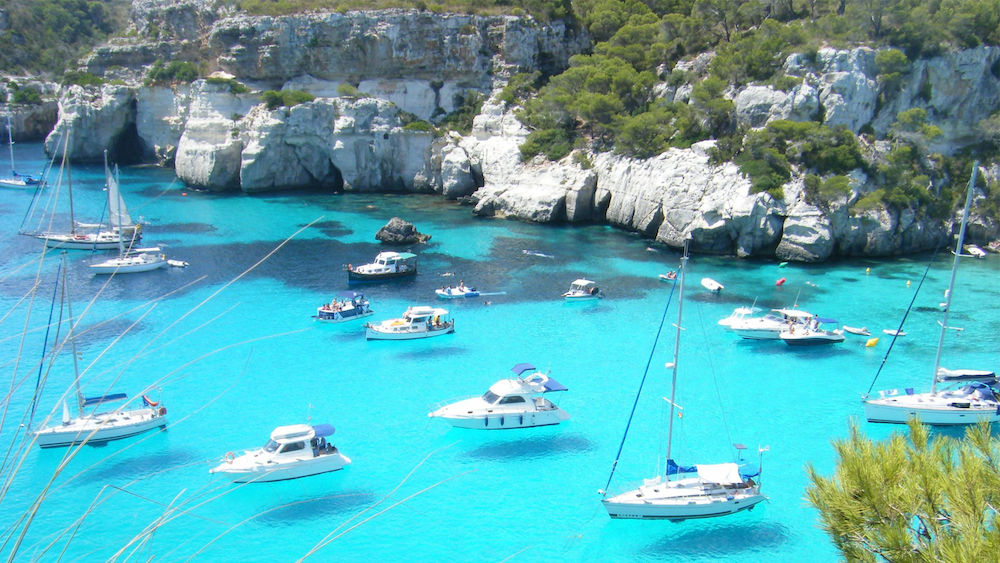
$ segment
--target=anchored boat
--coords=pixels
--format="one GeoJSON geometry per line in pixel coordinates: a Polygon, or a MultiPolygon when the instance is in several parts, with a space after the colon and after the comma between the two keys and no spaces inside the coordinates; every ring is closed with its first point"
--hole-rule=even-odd
{"type": "Polygon", "coordinates": [[[245,451],[240,455],[230,452],[226,454],[222,463],[211,469],[210,473],[221,473],[236,483],[269,482],[301,478],[339,470],[350,464],[351,460],[339,452],[337,448],[325,439],[336,431],[330,424],[314,425],[298,424],[279,427],[272,431],[269,441],[261,448],[245,451]]]}
{"type": "Polygon", "coordinates": [[[569,419],[569,415],[542,395],[549,392],[567,391],[566,387],[548,376],[537,371],[529,376],[522,377],[524,373],[536,369],[532,364],[522,363],[511,368],[516,378],[503,379],[493,384],[484,395],[457,401],[440,407],[427,415],[431,418],[440,418],[459,428],[496,430],[554,425],[569,419]]]}
{"type": "Polygon", "coordinates": [[[359,266],[348,265],[349,282],[359,282],[387,280],[406,277],[415,276],[417,272],[417,264],[416,255],[411,253],[380,252],[372,263],[359,266]]]}
{"type": "Polygon", "coordinates": [[[376,324],[370,323],[366,324],[366,340],[404,340],[426,338],[437,336],[454,332],[454,322],[446,309],[423,306],[415,306],[407,309],[401,318],[389,319],[376,324]]]}

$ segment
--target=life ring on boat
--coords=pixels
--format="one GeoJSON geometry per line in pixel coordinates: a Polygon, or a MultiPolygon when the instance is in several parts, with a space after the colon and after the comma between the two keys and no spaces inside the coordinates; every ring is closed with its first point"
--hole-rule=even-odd
{"type": "Polygon", "coordinates": [[[232,452],[227,452],[224,457],[225,462],[228,464],[232,464],[234,462],[236,455],[232,452]]]}

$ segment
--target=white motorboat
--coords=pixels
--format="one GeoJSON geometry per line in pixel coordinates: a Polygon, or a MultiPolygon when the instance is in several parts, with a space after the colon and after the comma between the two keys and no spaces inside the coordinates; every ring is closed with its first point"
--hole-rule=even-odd
{"type": "Polygon", "coordinates": [[[761,340],[776,340],[780,338],[781,333],[797,326],[803,327],[815,317],[810,313],[795,309],[772,309],[772,312],[762,317],[755,317],[733,322],[729,325],[729,329],[744,339],[761,340]]]}
{"type": "Polygon", "coordinates": [[[35,189],[44,187],[45,185],[41,178],[30,175],[20,174],[16,171],[14,157],[12,133],[12,128],[10,118],[9,107],[6,114],[6,126],[8,134],[8,140],[11,169],[11,176],[6,178],[0,178],[0,187],[27,189],[35,189]]]}
{"type": "Polygon", "coordinates": [[[85,413],[86,408],[114,402],[127,400],[127,395],[120,393],[87,398],[82,394],[77,364],[78,356],[76,349],[72,308],[66,292],[66,270],[64,253],[63,258],[63,285],[62,298],[68,308],[70,331],[66,337],[71,346],[75,376],[74,381],[78,412],[75,418],[70,415],[68,404],[63,400],[61,424],[42,428],[34,432],[36,443],[41,447],[59,447],[85,443],[92,444],[130,437],[166,425],[166,408],[158,401],[153,401],[146,395],[142,396],[143,408],[125,410],[124,407],[112,411],[85,413]]]}
{"type": "Polygon", "coordinates": [[[450,286],[446,286],[435,290],[437,296],[444,299],[469,298],[478,297],[480,294],[476,288],[472,288],[465,285],[464,281],[460,281],[459,285],[454,287],[450,286]]]}
{"type": "Polygon", "coordinates": [[[870,336],[871,334],[869,330],[865,327],[853,327],[845,325],[842,325],[841,329],[847,333],[864,336],[870,336]]]}
{"type": "Polygon", "coordinates": [[[753,315],[762,311],[762,309],[754,306],[748,307],[738,307],[728,316],[718,321],[719,325],[731,328],[733,324],[745,321],[753,318],[753,315]]]}
{"type": "Polygon", "coordinates": [[[987,253],[980,247],[974,244],[969,244],[964,246],[964,248],[967,254],[973,257],[982,259],[986,257],[987,253]]]}
{"type": "Polygon", "coordinates": [[[494,430],[554,425],[571,418],[566,412],[541,395],[550,392],[567,391],[566,387],[548,376],[537,371],[527,377],[522,377],[524,372],[536,369],[532,364],[522,363],[511,368],[517,377],[498,381],[482,396],[464,399],[442,406],[430,413],[427,417],[444,419],[454,426],[461,428],[494,430]]]}
{"type": "Polygon", "coordinates": [[[713,293],[720,293],[724,289],[724,285],[710,278],[705,277],[701,279],[701,284],[704,288],[713,293]]]}
{"type": "Polygon", "coordinates": [[[580,278],[572,282],[570,289],[561,295],[567,300],[571,300],[575,301],[597,299],[604,296],[594,281],[580,278]]]}
{"type": "Polygon", "coordinates": [[[454,332],[454,322],[446,309],[423,306],[415,306],[407,309],[401,318],[389,319],[376,324],[370,323],[366,324],[366,340],[404,340],[426,338],[437,336],[454,332]]]}
{"type": "MultiPolygon", "coordinates": [[[[892,336],[897,336],[899,337],[906,336],[907,333],[905,331],[897,329],[883,329],[882,333],[892,336]]],[[[945,306],[946,309],[946,303],[945,306]]]]}
{"type": "Polygon", "coordinates": [[[660,274],[658,277],[660,281],[673,281],[677,279],[677,273],[674,271],[669,271],[664,274],[660,274]]]}
{"type": "Polygon", "coordinates": [[[270,438],[264,447],[245,451],[240,455],[230,452],[225,455],[223,462],[211,469],[210,473],[221,473],[236,483],[254,483],[278,481],[301,478],[339,470],[351,463],[350,459],[339,452],[337,448],[325,440],[335,432],[333,426],[326,424],[314,425],[298,424],[279,427],[272,431],[270,438]]]}
{"type": "Polygon", "coordinates": [[[349,282],[378,281],[413,276],[417,274],[417,264],[416,255],[411,253],[380,252],[372,263],[355,267],[349,263],[348,268],[349,282]]]}
{"type": "Polygon", "coordinates": [[[930,392],[918,393],[908,387],[902,395],[896,390],[880,391],[878,398],[862,397],[866,418],[869,422],[882,423],[906,423],[911,418],[915,417],[924,424],[937,425],[964,425],[987,421],[992,423],[1000,421],[1000,401],[997,397],[998,382],[993,371],[981,370],[948,370],[941,367],[941,358],[948,329],[952,329],[948,324],[955,281],[963,242],[965,236],[978,166],[976,162],[969,182],[961,227],[959,232],[951,274],[936,353],[930,392]],[[938,389],[938,383],[948,383],[959,388],[938,389]]]}
{"type": "MultiPolygon", "coordinates": [[[[683,303],[684,274],[687,252],[686,247],[680,270],[681,282],[673,362],[666,365],[672,372],[672,378],[667,435],[665,474],[643,480],[643,484],[636,489],[610,497],[604,490],[602,503],[611,518],[636,519],[665,519],[675,521],[723,516],[750,509],[767,498],[760,492],[760,484],[752,479],[760,475],[759,467],[742,462],[742,451],[746,449],[742,444],[734,444],[740,455],[736,462],[706,465],[681,466],[671,459],[672,436],[675,402],[675,396],[683,303]]],[[[616,458],[608,483],[614,476],[614,468],[619,463],[616,458]]],[[[760,454],[767,448],[759,448],[760,454]]]]}
{"type": "Polygon", "coordinates": [[[369,302],[362,293],[353,291],[345,291],[339,293],[332,301],[317,308],[317,314],[312,318],[332,323],[338,323],[370,316],[374,313],[369,306],[369,302]]]}

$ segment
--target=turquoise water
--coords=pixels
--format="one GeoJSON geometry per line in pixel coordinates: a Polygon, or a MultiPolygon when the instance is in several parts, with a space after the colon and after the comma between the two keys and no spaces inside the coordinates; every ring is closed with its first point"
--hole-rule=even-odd
{"type": "MultiPolygon", "coordinates": [[[[733,442],[767,446],[762,483],[770,501],[745,514],[687,523],[610,521],[599,502],[672,287],[655,276],[677,266],[678,254],[635,236],[603,226],[552,227],[473,218],[468,208],[431,196],[291,194],[250,197],[189,192],[167,172],[152,168],[123,169],[121,186],[133,213],[148,222],[145,243],[162,245],[170,258],[188,261],[191,266],[109,279],[87,273],[91,252],[69,254],[69,285],[82,332],[78,339],[85,389],[93,395],[112,388],[136,396],[149,385],[158,386],[172,425],[165,431],[81,450],[52,478],[68,450],[18,450],[38,370],[59,255],[50,251],[39,269],[40,242],[17,234],[31,194],[8,190],[0,191],[0,359],[9,395],[0,444],[9,454],[3,477],[20,462],[0,509],[7,557],[24,525],[18,520],[52,479],[48,494],[18,548],[18,559],[85,561],[108,559],[202,560],[291,561],[304,556],[325,537],[334,538],[312,560],[659,561],[835,561],[838,556],[817,526],[816,513],[804,502],[805,464],[832,471],[831,439],[846,435],[848,418],[862,415],[858,398],[871,383],[890,341],[880,329],[897,327],[931,256],[778,267],[774,262],[695,256],[689,262],[677,401],[685,410],[675,426],[675,458],[686,464],[730,461],[733,442]],[[397,214],[434,238],[417,248],[421,273],[414,281],[365,285],[377,320],[397,316],[410,304],[440,304],[453,311],[457,333],[423,342],[365,342],[361,323],[326,325],[311,320],[316,307],[348,287],[342,265],[367,261],[380,251],[373,232],[397,214]],[[481,393],[519,361],[533,363],[570,388],[553,399],[573,417],[560,426],[495,432],[459,430],[425,416],[437,402],[481,393]],[[335,424],[334,442],[353,462],[347,471],[274,484],[233,485],[207,472],[227,451],[262,445],[274,426],[311,421],[335,424]],[[874,349],[852,335],[843,345],[807,350],[790,349],[781,342],[747,342],[723,331],[715,321],[754,301],[765,307],[798,306],[883,336],[874,349]],[[607,297],[596,304],[564,303],[558,295],[582,275],[599,282],[607,297]],[[460,279],[481,291],[506,293],[478,299],[439,301],[432,290],[460,279]],[[705,293],[698,283],[705,276],[727,285],[720,297],[705,293]],[[304,226],[316,221],[258,266],[238,277],[304,226]],[[27,298],[38,271],[40,284],[33,304],[27,298]],[[525,248],[553,257],[526,255],[525,248]]],[[[961,263],[950,324],[966,330],[948,335],[943,365],[954,368],[1000,369],[998,257],[961,263]]],[[[675,294],[611,491],[622,491],[655,474],[665,426],[664,409],[676,314],[675,294]]],[[[951,254],[940,253],[876,388],[928,387],[951,254]]],[[[72,171],[78,219],[99,219],[104,205],[100,166],[76,166],[72,171]]],[[[34,424],[53,411],[73,381],[70,353],[58,357],[40,397],[34,424]]],[[[40,145],[19,144],[17,158],[26,173],[42,166],[40,145]]],[[[867,434],[884,438],[894,429],[864,424],[867,434]]]]}

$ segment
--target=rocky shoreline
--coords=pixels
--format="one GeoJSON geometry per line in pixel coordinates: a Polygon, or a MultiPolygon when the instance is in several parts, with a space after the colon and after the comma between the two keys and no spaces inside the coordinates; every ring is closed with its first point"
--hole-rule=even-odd
{"type": "MultiPolygon", "coordinates": [[[[692,251],[813,262],[840,256],[888,256],[932,250],[956,229],[955,221],[916,220],[912,213],[881,210],[850,214],[850,206],[877,186],[858,169],[851,174],[851,194],[821,209],[805,200],[802,171],[796,173],[780,201],[765,193],[751,194],[750,183],[733,164],[712,165],[708,157],[709,141],[642,160],[611,154],[574,154],[559,162],[521,161],[518,148],[528,133],[497,94],[511,75],[543,68],[556,72],[590,44],[585,36],[560,24],[541,24],[527,17],[438,15],[412,11],[356,12],[265,18],[212,11],[203,0],[136,0],[131,21],[140,38],[154,25],[165,39],[122,41],[97,49],[82,62],[88,71],[121,79],[98,87],[73,86],[59,90],[57,117],[50,106],[14,112],[15,130],[28,140],[51,122],[45,148],[51,155],[62,150],[61,138],[72,130],[69,152],[74,161],[100,160],[107,149],[115,161],[155,162],[175,169],[178,178],[194,188],[256,192],[307,187],[343,191],[432,193],[469,203],[476,215],[545,223],[600,222],[631,230],[677,249],[690,238],[692,251]],[[211,70],[244,83],[252,92],[234,94],[225,81],[198,80],[190,84],[143,86],[137,81],[155,60],[184,53],[197,48],[211,70]],[[470,91],[487,97],[468,137],[407,127],[414,119],[431,121],[455,109],[470,91]],[[259,100],[262,89],[305,90],[318,97],[312,102],[270,110],[259,100]],[[359,93],[344,96],[343,84],[359,93]]],[[[812,61],[794,54],[785,62],[785,73],[802,81],[787,92],[756,84],[727,92],[743,125],[761,126],[775,119],[810,120],[821,114],[824,124],[884,135],[898,111],[920,106],[943,132],[933,149],[946,155],[978,140],[976,125],[1000,106],[1000,80],[992,70],[1000,64],[1000,49],[980,47],[915,62],[895,96],[880,103],[872,49],[821,50],[812,61]]],[[[973,241],[984,243],[1000,235],[996,218],[976,216],[970,232],[973,241]]],[[[664,84],[656,91],[667,101],[685,102],[690,91],[664,84]]],[[[695,73],[708,62],[700,56],[683,67],[695,73]]],[[[983,168],[991,182],[1000,177],[996,163],[983,168]]],[[[867,149],[881,151],[877,140],[867,149]]]]}

